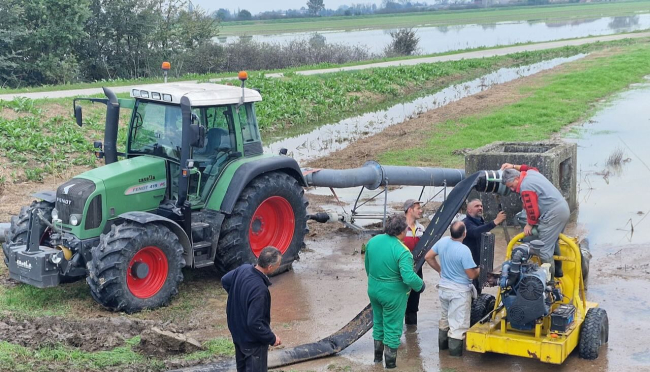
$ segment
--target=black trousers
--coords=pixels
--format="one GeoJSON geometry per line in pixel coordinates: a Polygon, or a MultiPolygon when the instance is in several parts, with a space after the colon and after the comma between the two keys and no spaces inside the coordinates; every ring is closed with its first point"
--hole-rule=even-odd
{"type": "Polygon", "coordinates": [[[237,372],[268,372],[268,364],[267,360],[268,356],[268,345],[261,346],[250,348],[243,348],[236,344],[235,345],[237,372]]]}
{"type": "MultiPolygon", "coordinates": [[[[408,298],[406,310],[406,313],[417,313],[419,309],[420,293],[413,290],[412,289],[408,298]]],[[[421,278],[423,278],[423,272],[421,267],[420,269],[417,273],[417,275],[421,278]]]]}

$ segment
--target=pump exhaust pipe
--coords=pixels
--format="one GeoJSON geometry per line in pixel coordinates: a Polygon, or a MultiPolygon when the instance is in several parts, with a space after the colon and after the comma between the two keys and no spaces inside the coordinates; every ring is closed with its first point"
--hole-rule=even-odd
{"type": "Polygon", "coordinates": [[[119,115],[120,107],[119,102],[114,92],[103,86],[104,95],[108,98],[106,116],[104,142],[104,150],[105,164],[110,164],[117,161],[117,150],[116,146],[117,140],[119,121],[119,115]]]}
{"type": "Polygon", "coordinates": [[[381,186],[392,185],[421,186],[454,186],[465,178],[465,171],[461,169],[396,166],[383,166],[374,161],[369,161],[359,168],[341,170],[327,169],[314,170],[307,168],[303,169],[306,181],[309,186],[340,188],[345,188],[363,186],[370,190],[374,190],[381,186]]]}

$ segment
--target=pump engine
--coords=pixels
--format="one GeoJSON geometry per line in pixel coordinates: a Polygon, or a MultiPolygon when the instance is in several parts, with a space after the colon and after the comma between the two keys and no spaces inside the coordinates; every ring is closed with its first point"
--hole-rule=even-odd
{"type": "Polygon", "coordinates": [[[562,296],[559,289],[555,287],[550,275],[550,264],[539,265],[531,261],[532,256],[538,256],[543,244],[539,239],[519,245],[512,250],[511,260],[504,262],[499,285],[502,291],[503,302],[507,313],[507,320],[514,329],[529,330],[535,328],[535,320],[548,314],[552,303],[561,300],[562,296]]]}

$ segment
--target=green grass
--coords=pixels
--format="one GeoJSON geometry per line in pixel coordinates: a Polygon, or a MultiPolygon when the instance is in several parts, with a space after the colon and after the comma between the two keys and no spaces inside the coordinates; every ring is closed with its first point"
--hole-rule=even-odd
{"type": "Polygon", "coordinates": [[[235,352],[234,345],[230,339],[226,338],[216,338],[203,343],[205,350],[193,353],[185,356],[184,359],[192,361],[193,360],[201,360],[206,359],[217,356],[234,356],[235,352]]]}
{"type": "Polygon", "coordinates": [[[635,2],[626,2],[548,5],[544,6],[517,6],[502,8],[420,12],[416,13],[357,16],[353,17],[329,17],[255,21],[223,22],[220,27],[219,36],[274,34],[278,33],[320,31],[329,30],[346,30],[372,28],[386,29],[404,27],[439,26],[463,24],[487,24],[506,21],[556,21],[630,15],[646,12],[650,12],[650,1],[637,1],[635,2]]]}
{"type": "Polygon", "coordinates": [[[627,47],[624,53],[582,61],[573,62],[577,67],[565,73],[552,75],[545,79],[543,87],[537,88],[522,88],[523,93],[533,93],[516,103],[497,109],[491,113],[465,117],[457,121],[448,121],[437,125],[435,129],[429,132],[426,144],[421,147],[390,151],[381,155],[379,161],[386,164],[402,165],[411,164],[415,161],[429,163],[447,167],[463,166],[463,155],[452,155],[453,150],[465,148],[476,148],[497,141],[531,141],[547,139],[568,125],[585,118],[593,113],[594,103],[626,88],[631,84],[642,81],[644,76],[650,73],[650,48],[637,45],[627,47]]]}
{"type": "Polygon", "coordinates": [[[81,302],[90,307],[96,306],[92,299],[85,281],[81,281],[76,283],[61,285],[57,287],[41,289],[25,284],[20,284],[13,286],[0,286],[0,308],[18,315],[33,316],[62,316],[67,314],[72,307],[79,308],[81,302]]]}
{"type": "Polygon", "coordinates": [[[0,370],[7,371],[71,371],[100,371],[111,370],[116,371],[128,368],[139,370],[157,371],[166,369],[164,363],[156,359],[144,357],[131,349],[139,342],[139,335],[132,339],[126,341],[127,345],[106,351],[87,352],[64,346],[46,347],[34,350],[0,340],[0,370]]]}

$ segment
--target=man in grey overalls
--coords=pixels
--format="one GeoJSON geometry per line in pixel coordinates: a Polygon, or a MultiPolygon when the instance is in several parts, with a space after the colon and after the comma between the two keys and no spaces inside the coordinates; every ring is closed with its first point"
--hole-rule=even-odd
{"type": "Polygon", "coordinates": [[[561,261],[553,261],[553,253],[560,255],[558,240],[559,234],[562,233],[570,217],[570,210],[567,202],[558,189],[535,168],[524,165],[514,165],[506,162],[501,168],[503,171],[502,182],[511,190],[521,195],[522,202],[527,216],[527,223],[523,230],[526,235],[532,235],[533,226],[537,226],[540,240],[544,241],[544,248],[541,253],[542,262],[551,264],[552,268],[551,272],[557,277],[563,277],[561,261]]]}

